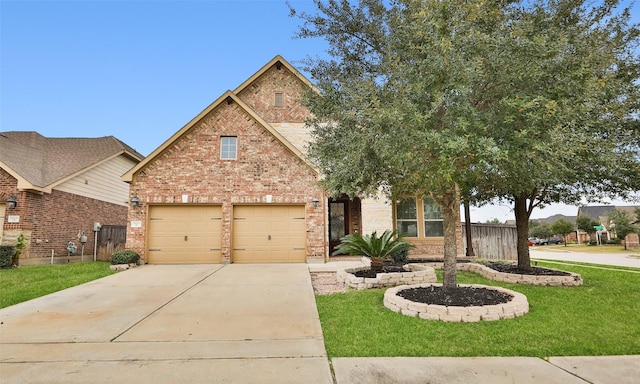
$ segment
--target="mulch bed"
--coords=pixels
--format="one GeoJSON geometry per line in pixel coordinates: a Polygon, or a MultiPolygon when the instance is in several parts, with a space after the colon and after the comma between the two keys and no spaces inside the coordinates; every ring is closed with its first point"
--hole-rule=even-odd
{"type": "MultiPolygon", "coordinates": [[[[372,278],[376,278],[378,273],[370,269],[366,269],[358,271],[351,273],[357,277],[372,278]]],[[[403,266],[390,265],[383,265],[383,269],[380,273],[397,273],[408,272],[401,267],[403,266]]]]}
{"type": "Polygon", "coordinates": [[[525,270],[518,268],[517,264],[502,263],[496,262],[486,264],[487,268],[488,267],[499,272],[515,274],[533,275],[546,276],[570,276],[570,273],[562,271],[540,267],[531,266],[531,270],[525,270]]]}
{"type": "Polygon", "coordinates": [[[398,292],[397,295],[413,302],[423,303],[437,305],[466,307],[473,306],[495,305],[508,302],[514,297],[503,292],[491,289],[471,287],[459,287],[446,289],[440,286],[430,286],[428,287],[422,287],[406,289],[398,292]]]}

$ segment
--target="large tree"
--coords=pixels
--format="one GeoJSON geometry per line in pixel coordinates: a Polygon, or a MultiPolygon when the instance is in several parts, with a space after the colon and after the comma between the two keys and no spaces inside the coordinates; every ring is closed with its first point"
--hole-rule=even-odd
{"type": "Polygon", "coordinates": [[[640,189],[640,160],[638,119],[639,91],[638,28],[630,23],[629,9],[616,10],[618,1],[607,1],[594,6],[581,0],[556,0],[524,2],[512,5],[510,18],[492,56],[488,58],[479,77],[487,80],[482,93],[494,115],[489,124],[489,132],[496,140],[501,149],[509,153],[510,161],[492,164],[491,171],[493,182],[477,188],[479,195],[489,198],[496,197],[513,203],[518,233],[518,264],[521,269],[531,268],[527,243],[529,218],[535,208],[558,202],[577,205],[584,198],[594,200],[616,196],[625,197],[640,189]]]}
{"type": "Polygon", "coordinates": [[[442,208],[445,237],[445,287],[455,287],[456,227],[459,223],[459,194],[481,200],[500,198],[514,202],[518,232],[519,267],[530,268],[527,240],[528,220],[535,206],[555,201],[572,202],[585,193],[625,193],[639,168],[638,124],[633,113],[638,110],[638,57],[630,50],[638,40],[637,28],[628,25],[629,13],[614,16],[615,0],[592,9],[579,0],[536,1],[386,0],[315,0],[317,14],[291,12],[303,20],[298,37],[321,37],[329,41],[329,59],[309,58],[306,65],[321,93],[310,93],[305,101],[315,117],[310,123],[314,132],[309,154],[325,175],[324,184],[330,192],[369,196],[382,191],[392,198],[423,194],[432,197],[442,208]]]}
{"type": "Polygon", "coordinates": [[[315,117],[310,123],[313,128],[313,140],[310,146],[310,155],[325,175],[324,184],[330,192],[354,195],[374,195],[382,191],[392,199],[425,194],[436,201],[442,209],[444,232],[444,288],[456,287],[457,227],[460,223],[460,188],[475,184],[474,179],[483,173],[483,166],[499,160],[500,153],[492,138],[486,136],[482,116],[475,112],[470,84],[476,70],[470,63],[480,60],[497,25],[501,25],[504,14],[490,2],[446,1],[403,1],[363,0],[354,5],[347,1],[332,0],[325,2],[316,0],[318,14],[297,14],[305,21],[299,33],[300,37],[324,37],[330,44],[329,53],[332,59],[310,59],[308,69],[322,93],[310,93],[305,101],[315,117]]]}

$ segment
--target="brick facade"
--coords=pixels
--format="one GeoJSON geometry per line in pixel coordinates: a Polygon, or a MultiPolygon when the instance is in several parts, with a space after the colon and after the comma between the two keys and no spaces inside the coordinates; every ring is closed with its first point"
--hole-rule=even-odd
{"type": "Polygon", "coordinates": [[[125,225],[127,217],[127,207],[55,190],[50,193],[39,194],[17,190],[17,180],[0,168],[0,195],[7,196],[13,194],[18,201],[18,206],[14,209],[7,209],[3,225],[3,244],[14,244],[19,234],[23,234],[27,243],[27,248],[21,255],[20,259],[50,257],[53,249],[55,256],[66,257],[68,241],[74,241],[80,254],[81,245],[77,237],[79,231],[85,231],[88,239],[84,249],[85,255],[92,255],[94,246],[93,227],[93,222],[99,222],[104,225],[125,225]],[[8,223],[9,216],[19,216],[19,223],[8,223]]]}
{"type": "MultiPolygon", "coordinates": [[[[140,208],[129,210],[129,221],[141,221],[141,227],[127,229],[127,248],[134,249],[144,258],[148,208],[149,204],[182,204],[185,194],[189,204],[220,204],[222,208],[222,262],[231,262],[232,217],[234,204],[267,204],[266,195],[272,195],[271,204],[305,204],[307,235],[306,245],[307,261],[323,261],[326,253],[324,222],[326,213],[324,206],[314,207],[313,199],[325,200],[324,194],[317,184],[317,173],[297,155],[287,147],[237,102],[227,99],[203,116],[180,137],[133,175],[130,194],[138,196],[142,203],[140,208]],[[220,136],[237,136],[237,160],[220,160],[220,136]]],[[[251,104],[270,119],[302,119],[309,114],[287,97],[285,101],[287,108],[268,107],[269,103],[273,104],[273,89],[282,89],[287,95],[291,94],[286,89],[300,88],[304,85],[286,69],[278,70],[274,67],[258,79],[259,86],[248,85],[247,92],[241,92],[243,102],[251,104]]]]}
{"type": "MultiPolygon", "coordinates": [[[[299,101],[311,85],[281,58],[277,57],[234,91],[226,93],[184,127],[140,164],[128,172],[123,178],[130,183],[130,197],[137,196],[142,205],[129,211],[127,234],[127,248],[137,251],[143,259],[147,259],[146,250],[149,206],[157,204],[213,204],[222,206],[222,262],[233,262],[232,239],[233,206],[239,204],[305,204],[307,234],[306,245],[307,261],[324,261],[328,256],[328,198],[317,183],[318,175],[303,158],[304,146],[311,137],[303,122],[312,115],[299,101]],[[237,160],[220,160],[220,140],[221,136],[237,136],[237,160]],[[313,203],[314,199],[320,202],[317,208],[313,203]]],[[[359,199],[351,205],[349,215],[350,231],[366,233],[376,230],[380,232],[394,227],[393,206],[385,198],[377,199],[359,199]]],[[[415,240],[417,247],[411,255],[443,255],[443,239],[415,240]]],[[[458,227],[459,245],[462,243],[458,227]]]]}

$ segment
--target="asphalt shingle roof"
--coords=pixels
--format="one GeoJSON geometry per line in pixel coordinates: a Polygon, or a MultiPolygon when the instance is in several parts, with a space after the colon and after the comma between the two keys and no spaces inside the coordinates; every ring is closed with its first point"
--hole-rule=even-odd
{"type": "Polygon", "coordinates": [[[97,138],[47,138],[34,131],[13,131],[9,132],[0,132],[0,161],[10,168],[36,187],[45,187],[117,154],[124,153],[138,161],[142,160],[143,156],[113,136],[108,136],[97,138]]]}

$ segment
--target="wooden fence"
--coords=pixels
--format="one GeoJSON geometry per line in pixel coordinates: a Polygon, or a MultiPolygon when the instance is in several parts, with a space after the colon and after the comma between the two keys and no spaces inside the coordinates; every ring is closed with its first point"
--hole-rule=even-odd
{"type": "MultiPolygon", "coordinates": [[[[493,260],[517,260],[517,233],[515,225],[480,224],[472,223],[471,227],[472,243],[475,255],[478,258],[493,260]]],[[[466,252],[466,228],[463,222],[462,228],[463,248],[463,253],[466,252]]]]}
{"type": "Polygon", "coordinates": [[[103,225],[98,233],[98,239],[97,243],[98,247],[96,256],[97,260],[108,261],[112,253],[125,248],[126,238],[126,226],[107,225],[103,225]]]}

